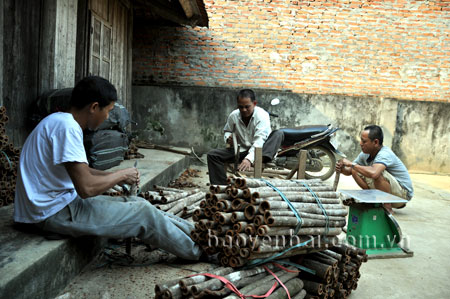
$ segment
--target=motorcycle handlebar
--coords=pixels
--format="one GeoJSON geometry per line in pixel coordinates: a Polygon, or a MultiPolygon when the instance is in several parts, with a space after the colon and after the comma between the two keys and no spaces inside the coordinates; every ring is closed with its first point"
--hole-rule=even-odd
{"type": "Polygon", "coordinates": [[[269,115],[269,116],[274,117],[279,117],[279,115],[269,112],[268,111],[269,115]]]}

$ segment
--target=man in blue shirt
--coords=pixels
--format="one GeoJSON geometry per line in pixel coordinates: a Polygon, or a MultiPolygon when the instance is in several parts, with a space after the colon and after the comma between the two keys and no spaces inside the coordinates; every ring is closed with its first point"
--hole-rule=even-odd
{"type": "MultiPolygon", "coordinates": [[[[351,175],[362,189],[377,189],[400,197],[409,201],[413,196],[413,189],[411,179],[405,166],[399,158],[387,147],[383,145],[383,133],[381,128],[376,125],[371,125],[364,128],[361,134],[361,139],[360,144],[362,151],[353,162],[344,159],[336,165],[336,171],[346,175],[351,175]]],[[[384,204],[384,207],[392,213],[392,208],[402,208],[406,204],[384,204]]]]}

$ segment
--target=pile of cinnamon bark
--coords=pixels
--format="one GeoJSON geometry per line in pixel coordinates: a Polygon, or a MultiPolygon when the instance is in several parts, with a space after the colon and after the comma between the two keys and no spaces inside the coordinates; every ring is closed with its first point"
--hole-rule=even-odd
{"type": "Polygon", "coordinates": [[[320,252],[294,256],[287,260],[279,260],[249,268],[237,269],[230,267],[215,267],[204,273],[199,273],[162,282],[155,286],[155,298],[238,298],[267,295],[267,298],[345,298],[357,287],[357,282],[360,276],[359,270],[362,262],[367,261],[367,256],[364,251],[347,245],[342,244],[320,252]]]}
{"type": "Polygon", "coordinates": [[[199,207],[202,200],[204,200],[206,193],[199,189],[185,190],[174,188],[159,186],[155,185],[154,188],[157,191],[149,191],[143,192],[138,195],[146,199],[157,208],[161,210],[175,215],[184,218],[188,218],[192,216],[194,211],[199,207]]]}
{"type": "Polygon", "coordinates": [[[10,204],[14,202],[15,190],[17,174],[17,169],[19,162],[20,154],[20,150],[13,145],[10,141],[8,136],[6,133],[6,124],[9,120],[4,106],[0,106],[0,207],[6,205],[10,204]]]}
{"type": "MultiPolygon", "coordinates": [[[[144,198],[157,208],[165,212],[167,212],[183,218],[188,218],[192,216],[195,209],[199,208],[200,203],[205,197],[205,193],[199,189],[187,190],[166,187],[155,185],[154,187],[154,191],[147,191],[138,193],[137,196],[144,198]]],[[[119,186],[115,186],[103,194],[111,196],[125,196],[129,195],[123,187],[119,186]]]]}
{"type": "Polygon", "coordinates": [[[337,237],[345,226],[347,211],[339,198],[339,194],[333,191],[333,187],[319,180],[268,180],[241,178],[229,178],[229,184],[224,186],[210,186],[210,193],[206,193],[206,199],[200,203],[200,208],[194,211],[193,219],[195,223],[195,229],[191,234],[192,239],[196,242],[209,254],[218,253],[218,258],[223,266],[239,267],[258,260],[276,257],[281,258],[326,249],[331,245],[337,243],[337,237]]]}

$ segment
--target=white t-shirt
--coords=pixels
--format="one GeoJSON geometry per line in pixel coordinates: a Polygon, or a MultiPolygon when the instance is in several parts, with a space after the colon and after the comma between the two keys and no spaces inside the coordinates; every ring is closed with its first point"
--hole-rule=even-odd
{"type": "Polygon", "coordinates": [[[14,218],[15,222],[37,223],[57,213],[77,197],[77,193],[70,177],[63,164],[67,162],[75,162],[88,163],[83,143],[83,130],[70,113],[57,112],[48,116],[41,121],[28,137],[22,149],[16,187],[14,211],[14,218]]]}
{"type": "Polygon", "coordinates": [[[261,108],[256,106],[249,122],[248,126],[245,125],[241,117],[239,109],[234,110],[228,117],[227,122],[224,128],[224,138],[225,142],[232,133],[230,133],[236,124],[236,134],[238,143],[240,146],[240,152],[249,151],[246,157],[252,164],[254,161],[254,153],[255,147],[263,147],[264,144],[271,132],[270,118],[268,112],[261,108]]]}

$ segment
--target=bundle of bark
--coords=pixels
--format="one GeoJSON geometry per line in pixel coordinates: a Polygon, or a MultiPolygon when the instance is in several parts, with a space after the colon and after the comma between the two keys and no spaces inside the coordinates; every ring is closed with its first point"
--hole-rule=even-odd
{"type": "Polygon", "coordinates": [[[126,196],[126,195],[123,188],[121,186],[117,185],[102,193],[104,194],[102,195],[115,196],[126,196]]]}
{"type": "Polygon", "coordinates": [[[337,244],[337,238],[345,224],[345,219],[347,212],[340,199],[338,193],[333,191],[333,187],[326,184],[319,180],[275,180],[265,181],[257,179],[229,178],[229,184],[224,186],[210,186],[210,192],[206,194],[206,199],[200,203],[200,208],[194,211],[193,219],[195,223],[195,229],[191,234],[191,238],[197,243],[209,254],[219,253],[218,258],[223,266],[240,267],[252,260],[270,258],[283,258],[299,254],[303,254],[327,248],[331,244],[337,244]],[[267,185],[267,182],[278,189],[291,203],[297,214],[293,211],[279,193],[267,185]]]}
{"type": "Polygon", "coordinates": [[[146,157],[142,154],[138,152],[138,148],[135,143],[130,143],[129,147],[127,151],[126,153],[125,151],[124,159],[128,160],[133,159],[143,158],[146,157]]]}
{"type": "Polygon", "coordinates": [[[139,193],[138,196],[142,197],[149,201],[153,205],[157,208],[161,210],[175,215],[184,218],[188,218],[192,216],[194,211],[199,208],[201,200],[205,198],[206,193],[198,189],[188,190],[184,190],[173,188],[154,185],[155,191],[148,191],[139,193]]]}
{"type": "Polygon", "coordinates": [[[268,298],[288,298],[288,291],[291,298],[347,298],[350,293],[357,288],[357,282],[360,276],[359,270],[362,262],[367,262],[366,251],[344,244],[319,252],[291,257],[289,261],[297,266],[282,267],[276,263],[269,263],[251,268],[238,270],[230,267],[220,267],[213,269],[207,273],[179,278],[155,285],[155,298],[225,298],[229,299],[240,298],[240,295],[249,296],[253,295],[260,296],[265,294],[275,285],[273,292],[268,298]],[[234,285],[230,288],[225,285],[227,281],[234,285]],[[231,290],[235,288],[238,292],[231,290]],[[286,289],[279,283],[280,281],[286,289]]]}
{"type": "Polygon", "coordinates": [[[8,117],[6,113],[6,109],[4,106],[0,106],[0,207],[6,205],[10,204],[14,202],[15,190],[17,174],[17,168],[19,164],[20,152],[19,148],[15,148],[13,144],[9,141],[9,137],[7,136],[5,127],[8,121],[8,117]]]}
{"type": "MultiPolygon", "coordinates": [[[[303,284],[302,280],[298,278],[298,272],[293,268],[285,268],[286,270],[277,267],[271,264],[259,266],[246,270],[236,270],[230,267],[219,267],[211,271],[207,274],[217,275],[226,279],[244,295],[264,295],[273,287],[274,289],[269,298],[288,298],[286,290],[288,291],[292,299],[300,299],[306,297],[306,290],[303,289],[303,284]],[[279,278],[278,282],[270,272],[274,273],[279,278]],[[287,288],[282,287],[279,280],[287,288]]],[[[221,281],[208,275],[201,275],[183,277],[155,285],[155,298],[241,298],[235,293],[221,281]]]]}
{"type": "Polygon", "coordinates": [[[199,186],[195,184],[191,181],[191,178],[195,177],[199,177],[199,170],[188,168],[175,180],[169,183],[169,187],[176,188],[198,188],[199,186]]]}
{"type": "MultiPolygon", "coordinates": [[[[144,198],[157,208],[163,211],[173,214],[182,218],[188,218],[192,217],[193,213],[200,205],[201,200],[205,198],[206,193],[200,190],[201,189],[185,190],[180,189],[153,185],[154,191],[147,191],[138,193],[137,196],[144,198]]],[[[129,195],[123,187],[117,185],[103,193],[104,195],[115,196],[125,196],[129,195]]]]}
{"type": "Polygon", "coordinates": [[[348,245],[342,244],[341,245],[332,247],[330,249],[302,256],[297,256],[291,259],[293,262],[304,266],[315,271],[315,274],[311,274],[305,271],[300,272],[299,276],[304,284],[304,288],[307,292],[306,298],[347,298],[353,290],[357,289],[357,282],[361,275],[359,271],[360,267],[363,262],[367,262],[368,257],[365,250],[348,245]]]}

